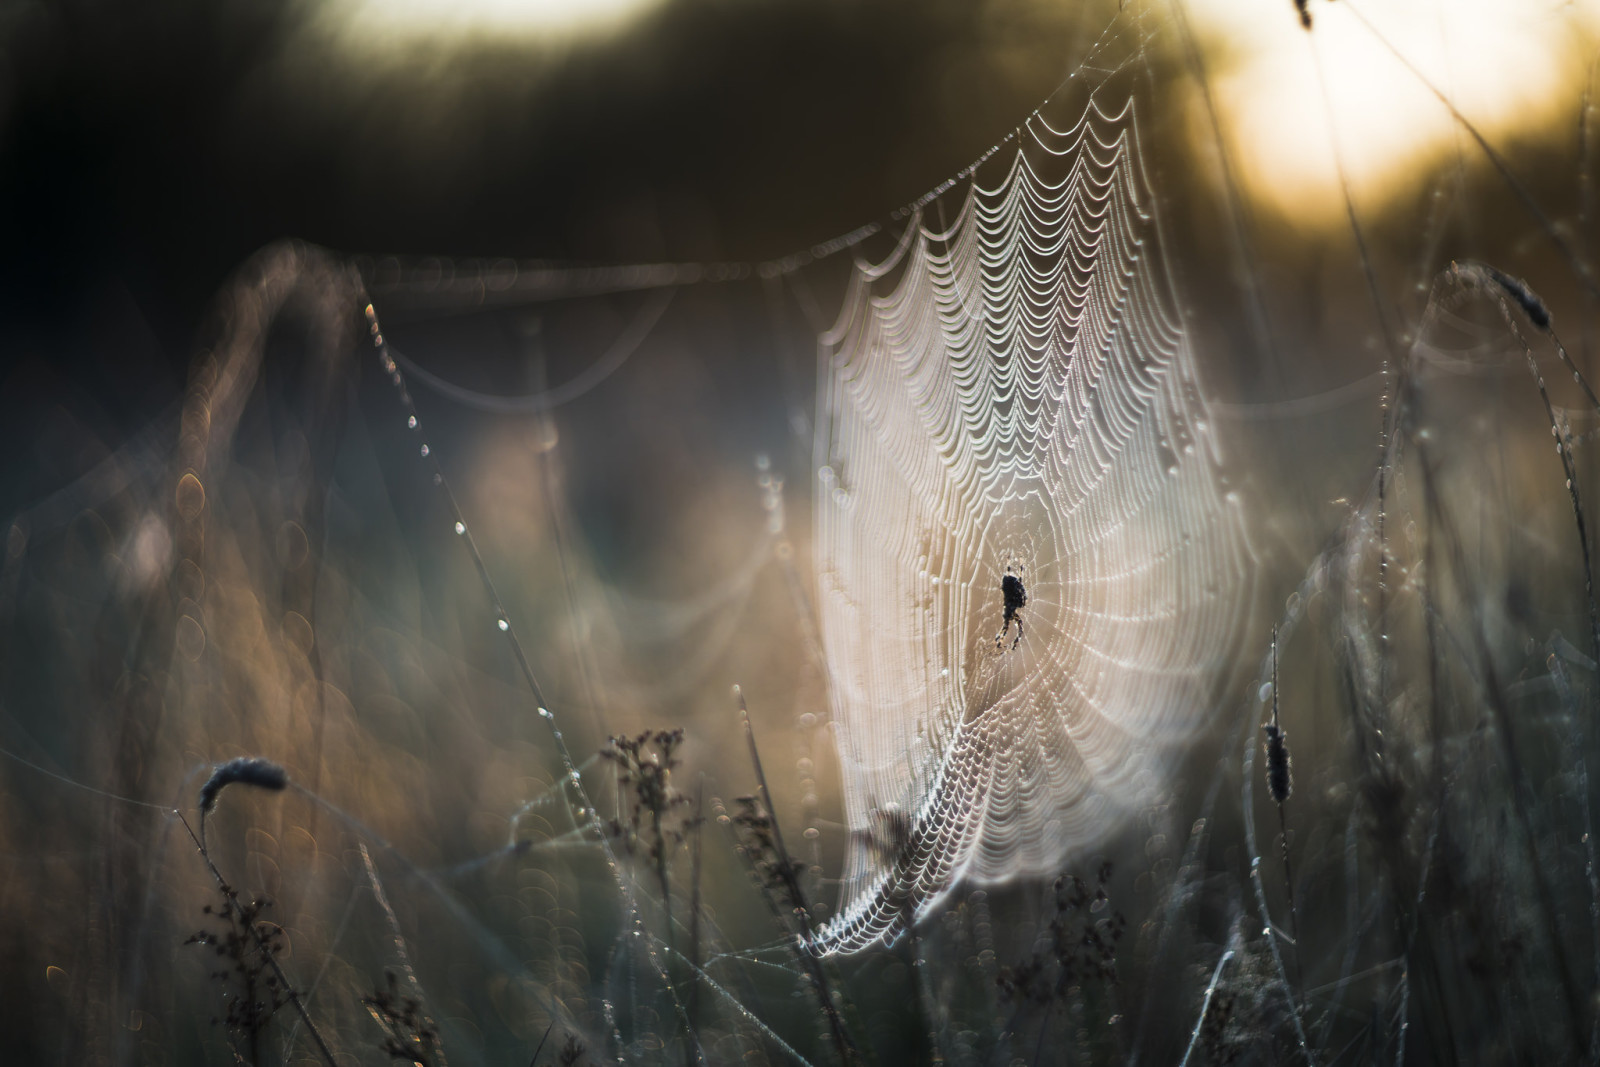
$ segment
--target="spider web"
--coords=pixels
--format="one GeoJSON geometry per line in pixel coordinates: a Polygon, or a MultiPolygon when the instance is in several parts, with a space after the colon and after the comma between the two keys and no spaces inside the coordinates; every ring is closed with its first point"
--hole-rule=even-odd
{"type": "Polygon", "coordinates": [[[856,262],[836,325],[823,337],[816,441],[815,536],[821,624],[850,836],[839,914],[819,935],[821,952],[851,952],[895,936],[964,879],[978,885],[1057,870],[1069,856],[1093,845],[1160,789],[1167,754],[1207,718],[1249,599],[1251,556],[1238,503],[1219,483],[1220,456],[1169,270],[1140,150],[1133,95],[1105,81],[1092,92],[1078,121],[1055,126],[1037,111],[1017,134],[1009,166],[993,187],[973,176],[953,220],[942,226],[927,218],[932,199],[915,211],[897,248],[881,263],[856,262]],[[1021,640],[1014,625],[1002,640],[1001,578],[1010,570],[1027,586],[1021,640]]]}

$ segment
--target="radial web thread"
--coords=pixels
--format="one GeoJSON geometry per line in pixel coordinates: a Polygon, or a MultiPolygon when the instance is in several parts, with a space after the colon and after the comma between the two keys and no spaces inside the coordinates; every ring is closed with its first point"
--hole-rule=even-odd
{"type": "Polygon", "coordinates": [[[1220,483],[1218,449],[1161,243],[1153,198],[1140,156],[1133,97],[1107,108],[1102,83],[1077,122],[1058,129],[1036,112],[1017,137],[1008,169],[993,188],[974,175],[948,226],[931,222],[937,201],[914,213],[898,247],[880,264],[857,261],[838,321],[822,339],[816,460],[815,535],[820,616],[850,836],[839,913],[818,935],[821,952],[852,952],[897,935],[962,881],[980,885],[1057,870],[1159,791],[1169,755],[1207,719],[1250,600],[1251,556],[1238,503],[1220,483]],[[1002,641],[1002,578],[1010,569],[1027,587],[1020,643],[1014,625],[1002,641]]]}

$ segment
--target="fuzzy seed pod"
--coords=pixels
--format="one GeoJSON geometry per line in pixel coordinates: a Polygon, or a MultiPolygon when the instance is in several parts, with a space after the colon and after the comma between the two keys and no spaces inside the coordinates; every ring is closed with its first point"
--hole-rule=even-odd
{"type": "Polygon", "coordinates": [[[200,807],[204,813],[213,811],[220,793],[229,784],[240,783],[275,791],[284,790],[288,783],[288,775],[282,767],[265,759],[240,757],[217,765],[200,791],[200,807]]]}
{"type": "Polygon", "coordinates": [[[1489,276],[1516,301],[1533,325],[1542,330],[1547,330],[1551,327],[1552,318],[1548,308],[1536,293],[1521,279],[1513,277],[1491,266],[1483,265],[1489,276]]]}
{"type": "Polygon", "coordinates": [[[1287,732],[1274,725],[1269,724],[1264,727],[1267,737],[1266,743],[1267,759],[1267,779],[1269,790],[1275,802],[1282,804],[1292,793],[1291,759],[1287,744],[1287,732]]]}

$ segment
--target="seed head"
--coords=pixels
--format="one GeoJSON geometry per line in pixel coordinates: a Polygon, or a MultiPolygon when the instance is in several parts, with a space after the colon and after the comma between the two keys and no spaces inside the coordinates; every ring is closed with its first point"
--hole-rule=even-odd
{"type": "Polygon", "coordinates": [[[1269,791],[1276,802],[1281,804],[1288,799],[1292,792],[1291,758],[1287,745],[1287,732],[1273,724],[1268,724],[1264,728],[1266,734],[1267,766],[1267,778],[1269,791]]]}
{"type": "Polygon", "coordinates": [[[214,808],[221,791],[230,784],[239,783],[275,791],[282,791],[288,785],[288,775],[281,766],[261,758],[251,757],[241,757],[218,764],[200,791],[200,807],[203,812],[210,813],[214,808]]]}

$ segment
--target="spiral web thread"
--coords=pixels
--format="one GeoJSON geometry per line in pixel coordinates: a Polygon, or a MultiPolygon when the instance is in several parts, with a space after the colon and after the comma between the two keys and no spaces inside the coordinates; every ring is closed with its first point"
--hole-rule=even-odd
{"type": "Polygon", "coordinates": [[[822,339],[815,511],[819,608],[850,835],[839,913],[818,935],[821,952],[852,952],[895,937],[962,881],[980,885],[1057,870],[1074,854],[1093,845],[1160,789],[1167,755],[1207,719],[1250,600],[1251,557],[1237,500],[1220,484],[1220,455],[1161,247],[1154,202],[1140,156],[1132,90],[1108,107],[1109,81],[1095,88],[1079,121],[1059,129],[1036,112],[1019,132],[1009,168],[992,188],[974,175],[948,228],[930,225],[928,204],[913,213],[899,245],[882,264],[857,260],[837,323],[822,339]],[[1010,569],[1027,587],[1021,641],[1014,624],[1002,640],[1002,578],[1010,569]]]}

